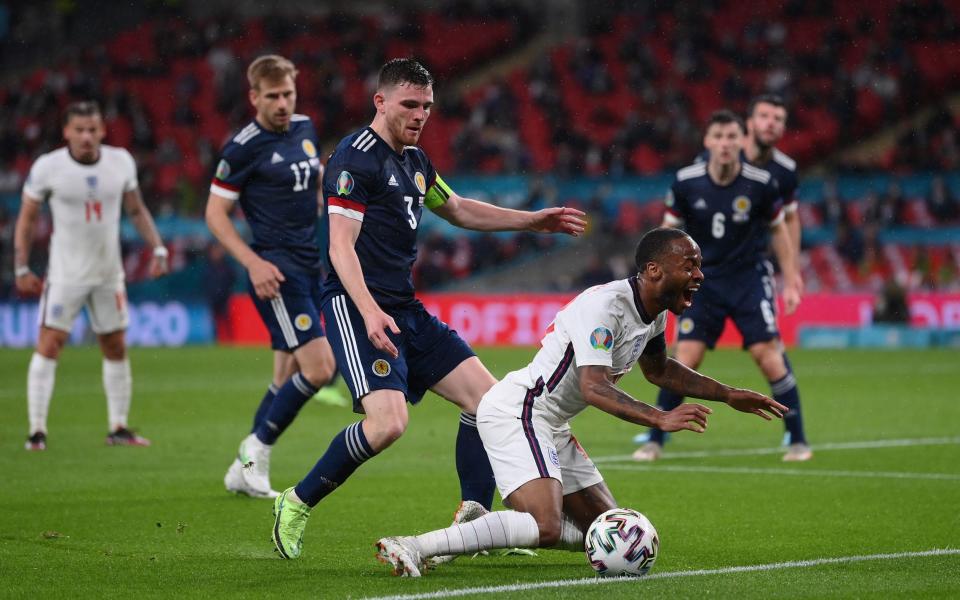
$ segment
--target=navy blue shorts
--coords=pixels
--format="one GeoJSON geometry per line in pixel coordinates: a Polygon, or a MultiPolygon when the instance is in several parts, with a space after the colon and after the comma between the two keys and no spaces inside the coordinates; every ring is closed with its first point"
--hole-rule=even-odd
{"type": "Polygon", "coordinates": [[[281,282],[279,296],[270,300],[260,300],[248,278],[248,291],[264,324],[270,333],[272,350],[291,351],[316,338],[324,336],[324,329],[321,323],[319,310],[322,285],[319,274],[295,270],[284,271],[285,281],[281,282]]]}
{"type": "Polygon", "coordinates": [[[328,337],[340,372],[346,381],[354,400],[354,412],[363,413],[361,399],[372,391],[383,389],[400,390],[413,405],[421,400],[424,394],[465,360],[476,355],[469,345],[444,323],[427,312],[421,304],[408,308],[384,310],[395,320],[401,334],[386,332],[400,353],[396,359],[376,349],[367,337],[364,321],[350,298],[343,293],[327,299],[322,309],[326,324],[328,337]]]}
{"type": "Polygon", "coordinates": [[[769,341],[779,337],[776,319],[775,285],[771,265],[765,262],[755,267],[714,277],[707,277],[694,297],[692,306],[683,312],[678,321],[678,341],[695,340],[703,342],[712,350],[724,329],[726,317],[730,317],[743,338],[743,349],[756,343],[769,341]]]}

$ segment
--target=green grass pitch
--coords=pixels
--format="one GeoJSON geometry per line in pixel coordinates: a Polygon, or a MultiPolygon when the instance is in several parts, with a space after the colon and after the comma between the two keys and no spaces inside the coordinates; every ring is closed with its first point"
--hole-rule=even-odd
{"type": "MultiPolygon", "coordinates": [[[[132,424],[155,443],[149,448],[105,448],[106,418],[97,349],[70,347],[60,361],[50,419],[49,450],[30,454],[23,449],[26,427],[25,380],[29,351],[0,350],[0,597],[145,597],[363,597],[414,594],[519,584],[499,593],[475,591],[468,597],[735,597],[739,598],[960,597],[960,555],[909,556],[743,571],[731,567],[960,548],[960,362],[956,351],[878,352],[792,351],[815,457],[808,464],[783,464],[777,451],[783,427],[717,404],[706,434],[676,433],[666,449],[674,455],[650,466],[627,461],[638,428],[590,408],[573,422],[574,431],[600,467],[620,504],[643,511],[659,529],[663,549],[650,578],[610,584],[523,588],[524,584],[588,578],[593,575],[582,554],[540,550],[539,557],[464,557],[417,580],[397,579],[374,559],[373,541],[384,535],[414,533],[448,525],[459,495],[453,463],[457,411],[434,396],[412,409],[409,430],[397,444],[367,465],[315,510],[305,536],[302,560],[278,560],[269,541],[270,502],[230,496],[221,481],[269,378],[271,362],[267,349],[194,348],[133,350],[134,392],[132,424]]],[[[332,435],[357,418],[349,410],[310,403],[280,441],[273,454],[272,481],[278,490],[298,482],[322,453],[332,435]]],[[[707,356],[703,371],[731,384],[769,390],[745,353],[720,350],[707,356]]],[[[497,376],[526,362],[532,351],[484,349],[479,354],[497,376]]],[[[621,383],[639,398],[653,403],[654,393],[637,369],[621,383]]]]}

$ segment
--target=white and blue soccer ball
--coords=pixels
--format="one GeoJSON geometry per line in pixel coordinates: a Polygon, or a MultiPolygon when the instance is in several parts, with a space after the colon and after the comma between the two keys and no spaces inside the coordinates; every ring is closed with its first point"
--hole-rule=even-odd
{"type": "Polygon", "coordinates": [[[597,574],[604,577],[617,576],[643,576],[652,568],[659,552],[659,537],[652,523],[640,512],[627,508],[616,508],[605,512],[595,519],[588,529],[585,536],[585,547],[586,557],[597,574]]]}

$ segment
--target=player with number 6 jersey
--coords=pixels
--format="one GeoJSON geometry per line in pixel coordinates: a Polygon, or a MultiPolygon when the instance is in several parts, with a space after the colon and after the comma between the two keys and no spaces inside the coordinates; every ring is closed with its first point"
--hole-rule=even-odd
{"type": "MultiPolygon", "coordinates": [[[[809,456],[799,416],[799,399],[793,374],[784,358],[777,325],[774,272],[764,255],[769,241],[784,274],[783,300],[788,314],[794,311],[800,300],[799,280],[792,240],[785,224],[781,193],[772,174],[743,161],[741,155],[746,128],[742,120],[731,111],[721,110],[711,116],[703,139],[710,159],[679,170],[666,199],[665,226],[682,226],[702,248],[705,280],[697,303],[683,312],[678,321],[677,360],[693,369],[699,368],[707,348],[713,350],[729,316],[742,336],[743,344],[769,381],[775,399],[790,409],[786,425],[796,446],[785,455],[785,460],[806,460],[809,456]]],[[[647,444],[635,452],[634,458],[642,462],[658,459],[665,439],[663,430],[653,429],[647,444]]],[[[660,389],[657,406],[667,410],[680,404],[682,397],[672,391],[660,389]]]]}

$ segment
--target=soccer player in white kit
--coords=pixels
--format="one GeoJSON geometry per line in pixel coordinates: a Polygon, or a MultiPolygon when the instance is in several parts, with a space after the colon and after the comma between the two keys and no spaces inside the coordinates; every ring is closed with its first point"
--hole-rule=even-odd
{"type": "Polygon", "coordinates": [[[598,470],[571,432],[569,420],[590,406],[637,425],[655,424],[665,431],[691,430],[702,434],[711,410],[699,404],[682,404],[668,413],[638,401],[615,386],[637,361],[649,382],[694,397],[725,402],[734,409],[771,419],[764,411],[780,419],[786,407],[755,391],[733,388],[693,371],[667,355],[664,334],[667,310],[679,314],[692,304],[693,295],[703,280],[700,249],[690,236],[677,229],[663,228],[650,231],[640,241],[636,252],[637,276],[587,289],[560,311],[542,341],[541,349],[527,367],[510,373],[483,396],[477,412],[477,424],[505,505],[514,510],[491,512],[475,520],[416,536],[383,538],[377,542],[380,560],[391,565],[396,575],[419,576],[429,557],[514,547],[553,547],[583,552],[585,531],[598,515],[618,506],[598,470]]]}
{"type": "Polygon", "coordinates": [[[150,442],[129,429],[127,421],[131,399],[132,378],[125,343],[128,314],[119,236],[121,204],[144,240],[154,249],[149,272],[153,278],[167,273],[167,251],[140,194],[135,161],[127,150],[100,144],[106,132],[98,105],[93,102],[75,102],[66,108],[63,132],[67,145],[37,158],[23,187],[22,202],[15,229],[15,271],[17,291],[28,296],[42,293],[39,314],[40,328],[36,350],[29,362],[27,392],[30,428],[26,446],[29,451],[46,449],[47,416],[54,385],[57,361],[80,309],[85,306],[92,330],[96,333],[103,355],[103,382],[108,404],[109,427],[106,444],[146,446],[150,442]],[[29,255],[36,222],[44,200],[49,202],[53,223],[46,284],[30,270],[29,255]]]}

